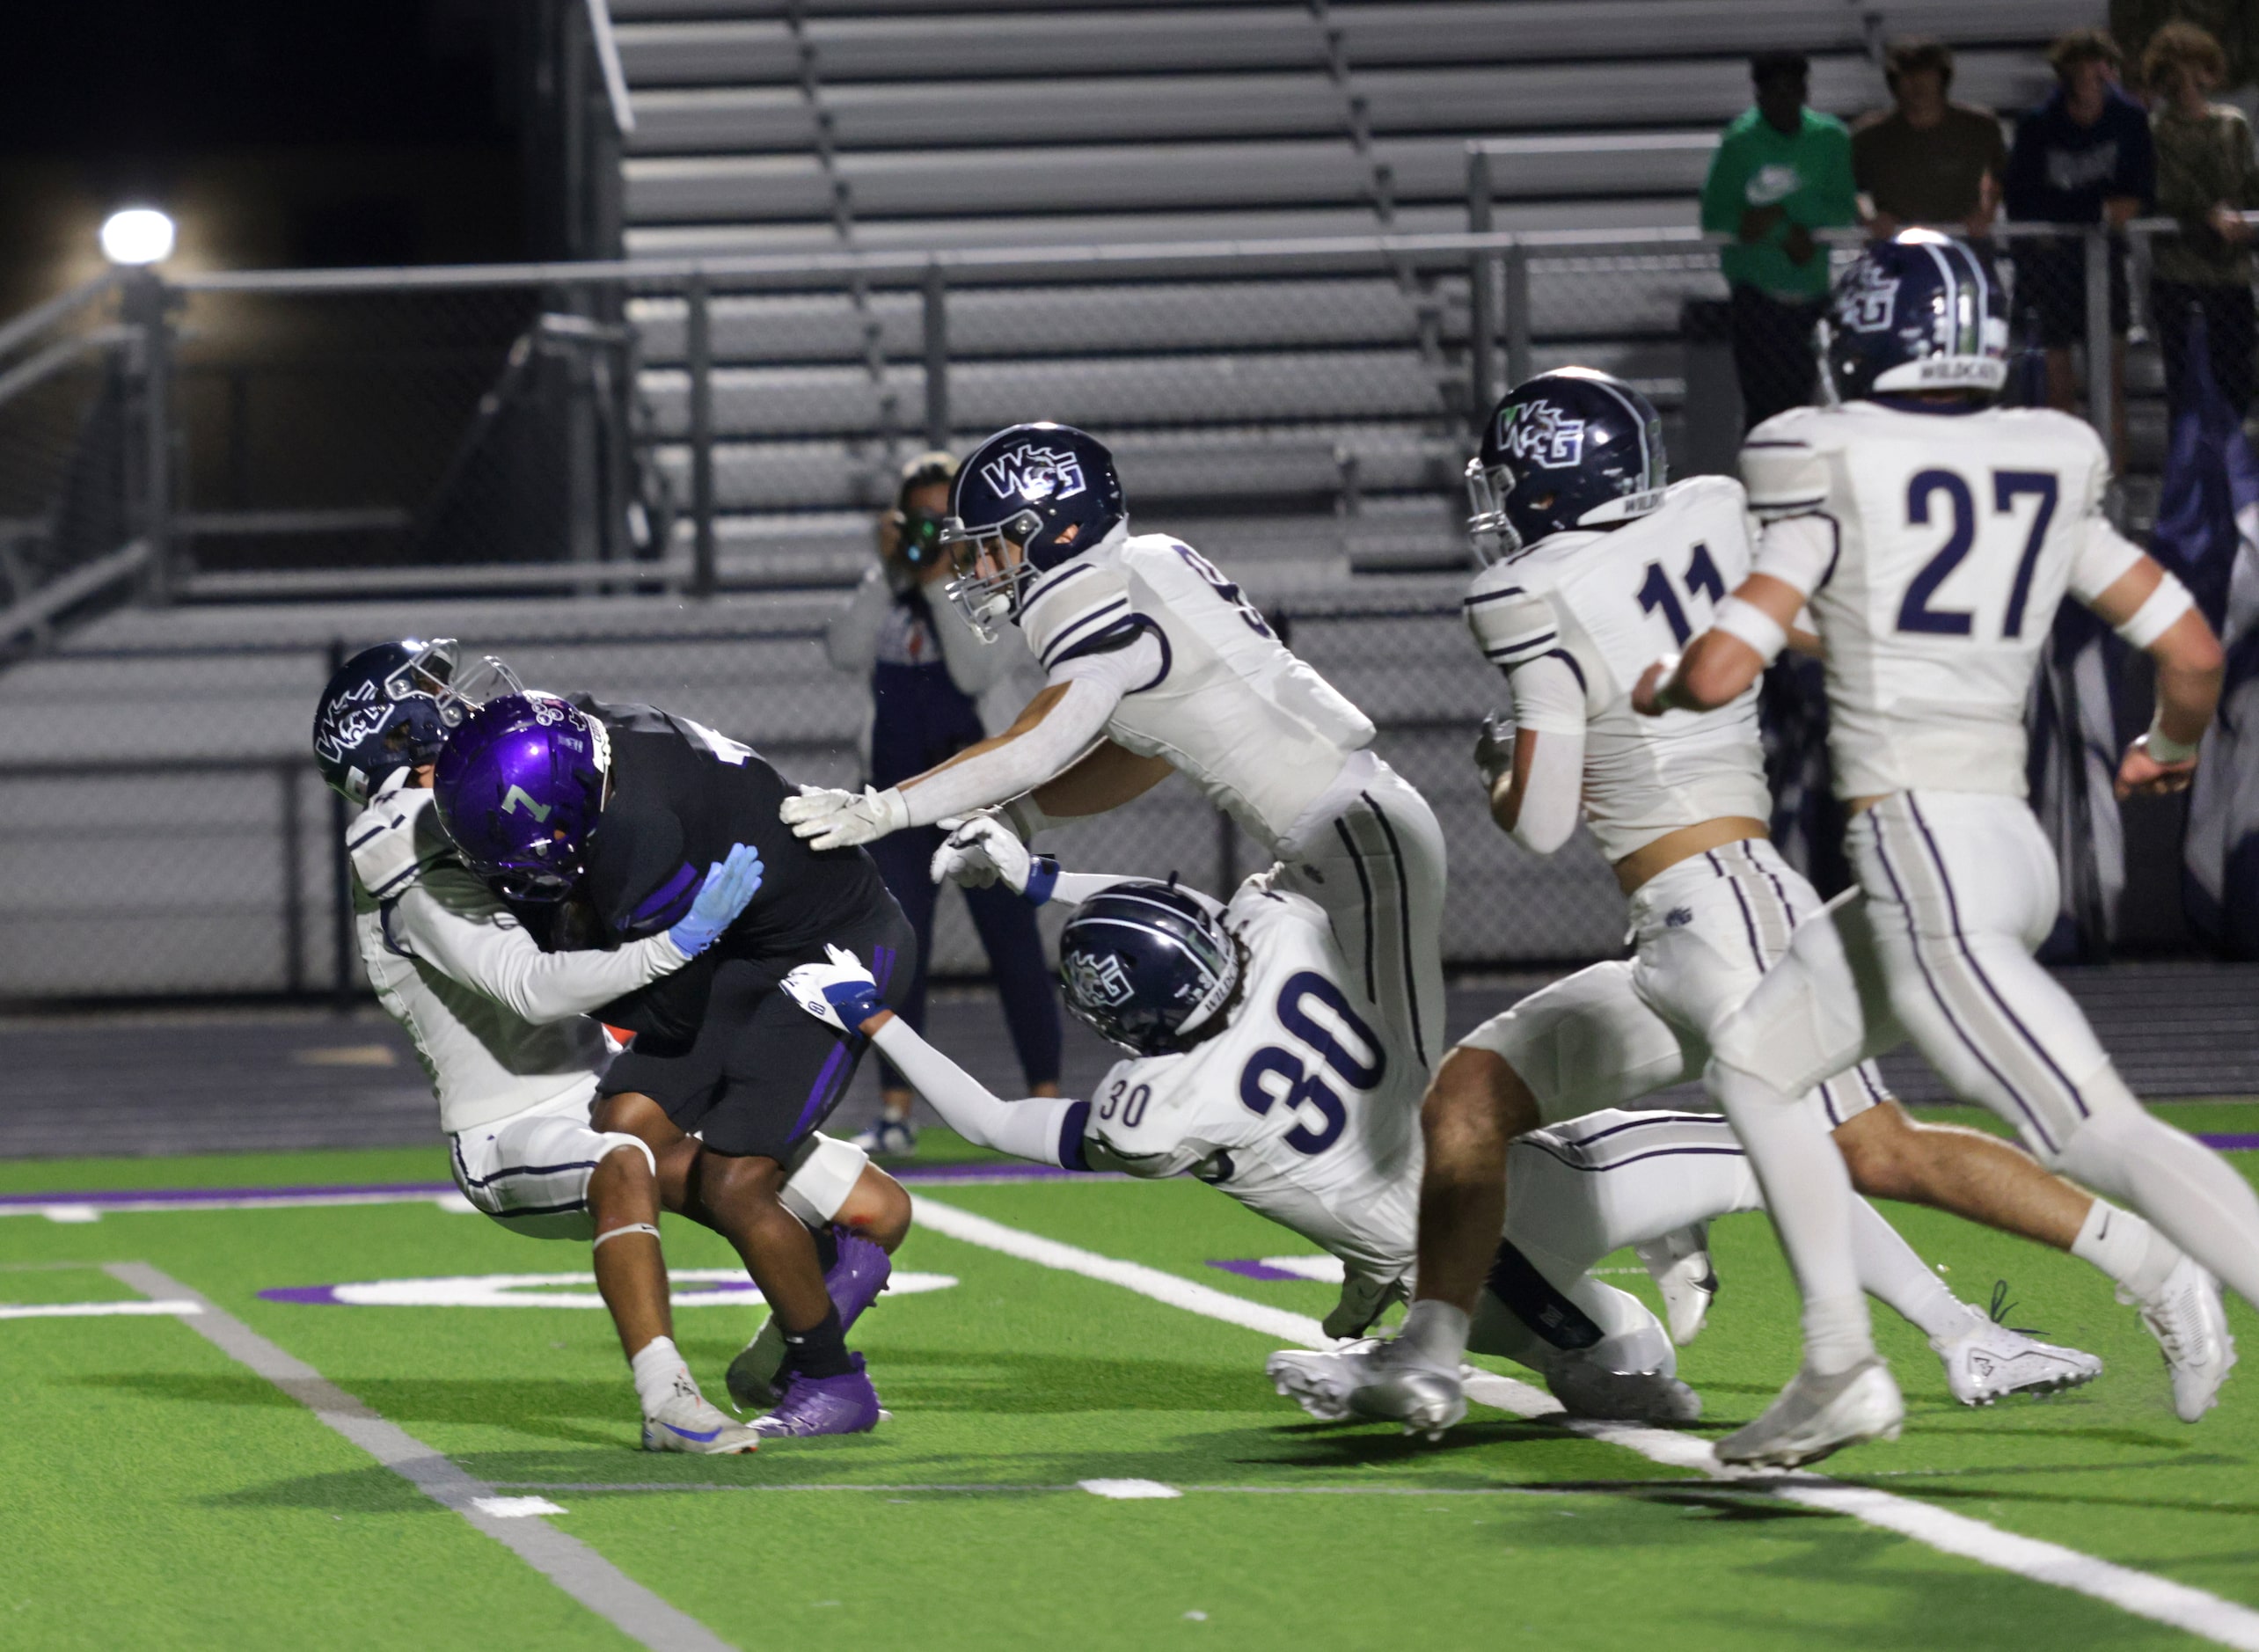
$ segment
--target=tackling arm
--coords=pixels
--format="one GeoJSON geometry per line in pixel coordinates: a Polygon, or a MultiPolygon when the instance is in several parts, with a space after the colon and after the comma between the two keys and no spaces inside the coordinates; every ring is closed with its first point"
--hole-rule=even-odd
{"type": "Polygon", "coordinates": [[[616,950],[545,953],[522,926],[465,873],[431,875],[398,897],[387,931],[412,954],[534,1025],[546,1025],[585,1014],[681,968],[690,960],[666,932],[625,945],[616,950]],[[450,902],[457,879],[464,885],[465,903],[450,902]]]}

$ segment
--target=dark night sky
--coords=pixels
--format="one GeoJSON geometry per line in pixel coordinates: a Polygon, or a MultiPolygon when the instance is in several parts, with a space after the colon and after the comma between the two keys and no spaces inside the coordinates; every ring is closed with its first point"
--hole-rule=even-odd
{"type": "Polygon", "coordinates": [[[197,149],[280,144],[495,142],[508,138],[496,65],[496,24],[510,0],[95,0],[78,4],[39,6],[0,55],[0,146],[99,161],[197,149]]]}
{"type": "Polygon", "coordinates": [[[163,206],[180,220],[182,267],[481,261],[523,255],[525,176],[516,134],[523,77],[511,71],[525,19],[545,0],[65,0],[28,10],[0,53],[0,313],[84,278],[99,267],[92,228],[112,207],[138,201],[163,206]]]}

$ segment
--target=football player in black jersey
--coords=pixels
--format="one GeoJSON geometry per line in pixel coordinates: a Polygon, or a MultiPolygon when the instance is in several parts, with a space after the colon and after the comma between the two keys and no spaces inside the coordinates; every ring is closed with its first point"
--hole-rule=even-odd
{"type": "MultiPolygon", "coordinates": [[[[513,691],[486,701],[453,727],[435,775],[436,806],[464,859],[514,906],[550,950],[612,947],[666,928],[689,908],[716,844],[753,844],[764,862],[763,885],[738,920],[693,964],[600,1009],[600,1020],[635,1034],[634,1048],[614,1063],[599,1086],[597,1128],[635,1134],[652,1144],[680,1210],[709,1218],[736,1244],[781,1333],[781,1397],[756,1429],[774,1435],[847,1433],[870,1429],[880,1413],[860,1356],[844,1349],[844,1325],[876,1291],[869,1278],[842,1280],[805,1225],[779,1199],[793,1160],[844,1093],[866,1044],[815,1023],[777,988],[784,975],[835,945],[856,949],[881,977],[908,968],[915,944],[910,927],[861,850],[813,852],[779,822],[779,806],[794,789],[757,753],[695,722],[649,707],[513,691]]],[[[743,1402],[768,1393],[758,1339],[731,1369],[731,1392],[743,1402]]]]}

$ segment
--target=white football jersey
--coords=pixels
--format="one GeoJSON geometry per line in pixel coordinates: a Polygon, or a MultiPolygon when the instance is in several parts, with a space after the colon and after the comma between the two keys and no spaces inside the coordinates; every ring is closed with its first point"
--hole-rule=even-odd
{"type": "Polygon", "coordinates": [[[1407,1276],[1415,1261],[1421,1145],[1419,1121],[1428,1071],[1361,996],[1342,984],[1349,978],[1323,910],[1305,898],[1272,889],[1267,873],[1246,880],[1225,910],[1224,923],[1246,947],[1246,975],[1229,1027],[1184,1054],[1130,1059],[1115,1065],[1090,1099],[1084,1151],[1090,1166],[1160,1178],[1190,1173],[1324,1247],[1356,1271],[1384,1280],[1407,1276]]]}
{"type": "Polygon", "coordinates": [[[1713,607],[1746,577],[1751,552],[1744,490],[1729,478],[1697,477],[1672,484],[1656,511],[1614,529],[1554,534],[1480,574],[1465,600],[1465,612],[1486,657],[1507,674],[1551,654],[1566,659],[1583,685],[1586,717],[1583,808],[1603,854],[1612,862],[1672,831],[1725,815],[1766,819],[1772,811],[1758,735],[1756,687],[1711,713],[1677,711],[1652,720],[1634,713],[1629,694],[1649,666],[1707,627],[1713,607]]]}
{"type": "Polygon", "coordinates": [[[580,1092],[589,1094],[617,1051],[602,1026],[581,1014],[682,966],[683,955],[663,935],[628,943],[615,950],[544,954],[508,909],[453,856],[427,791],[381,794],[347,830],[347,840],[355,859],[355,923],[360,952],[381,1005],[409,1034],[440,1106],[442,1129],[450,1134],[496,1122],[580,1092]],[[372,875],[383,895],[371,895],[368,884],[372,875]]]}
{"type": "Polygon", "coordinates": [[[1914,788],[2025,794],[2026,705],[2039,654],[2065,591],[2090,600],[2138,558],[2101,515],[2109,464],[2100,439],[2087,424],[2052,410],[2000,409],[1916,411],[1864,401],[1779,414],[1750,434],[1741,461],[1752,506],[1768,523],[1753,566],[1804,590],[1825,646],[1834,787],[1842,798],[1876,796],[1914,788]]]}
{"type": "Polygon", "coordinates": [[[1126,624],[1141,622],[1157,635],[1163,657],[1159,676],[1123,697],[1106,728],[1116,743],[1142,755],[1165,757],[1271,852],[1277,853],[1295,823],[1337,776],[1349,754],[1371,743],[1374,727],[1360,711],[1286,647],[1239,588],[1189,546],[1165,535],[1129,536],[1119,528],[1089,552],[1034,580],[1025,594],[1018,623],[1047,673],[1126,624]]]}

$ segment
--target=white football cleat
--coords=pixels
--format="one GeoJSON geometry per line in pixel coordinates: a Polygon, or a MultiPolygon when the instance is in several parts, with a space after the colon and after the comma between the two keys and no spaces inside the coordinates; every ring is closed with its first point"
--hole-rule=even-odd
{"type": "Polygon", "coordinates": [[[1968,1329],[1950,1339],[1931,1338],[1930,1345],[1941,1359],[1952,1398],[1966,1407],[1986,1407],[2005,1395],[2021,1393],[2048,1393],[2083,1385],[2102,1373],[2103,1361],[2081,1350],[2040,1342],[1995,1322],[1971,1306],[1968,1329]]]}
{"type": "Polygon", "coordinates": [[[904,1159],[916,1153],[917,1130],[909,1122],[881,1116],[851,1138],[853,1144],[873,1158],[904,1159]]]}
{"type": "Polygon", "coordinates": [[[1649,1274],[1663,1300],[1670,1340],[1678,1347],[1688,1346],[1699,1334],[1720,1284],[1707,1251],[1707,1223],[1704,1221],[1634,1247],[1634,1253],[1649,1274]]]}
{"type": "Polygon", "coordinates": [[[1281,1395],[1294,1398],[1311,1414],[1324,1422],[1354,1417],[1401,1422],[1407,1434],[1421,1434],[1433,1441],[1466,1415],[1466,1403],[1458,1377],[1394,1352],[1400,1344],[1368,1337],[1332,1351],[1282,1350],[1270,1356],[1265,1369],[1281,1395]]]}
{"type": "Polygon", "coordinates": [[[1603,1363],[1572,1351],[1553,1361],[1544,1373],[1548,1389],[1561,1401],[1568,1415],[1585,1419],[1668,1424],[1691,1423],[1700,1419],[1704,1407],[1700,1394],[1670,1371],[1657,1370],[1619,1373],[1603,1363]]]}
{"type": "Polygon", "coordinates": [[[1824,1458],[1836,1451],[1875,1438],[1897,1439],[1904,1414],[1903,1400],[1882,1358],[1872,1356],[1845,1371],[1824,1377],[1804,1367],[1758,1418],[1717,1444],[1714,1451],[1722,1463],[1743,1466],[1791,1468],[1824,1458]]]}
{"type": "MultiPolygon", "coordinates": [[[[2184,1254],[2155,1294],[2138,1303],[2143,1323],[2158,1341],[2171,1378],[2175,1413],[2184,1422],[2197,1422],[2218,1401],[2218,1393],[2237,1359],[2234,1342],[2227,1327],[2218,1283],[2201,1265],[2184,1254]]],[[[2122,1303],[2134,1300],[2121,1291],[2122,1303]]]]}
{"type": "Polygon", "coordinates": [[[680,1387],[652,1414],[644,1417],[641,1445],[646,1451],[685,1452],[695,1454],[740,1454],[756,1451],[761,1436],[751,1429],[734,1422],[692,1388],[680,1387]]]}

